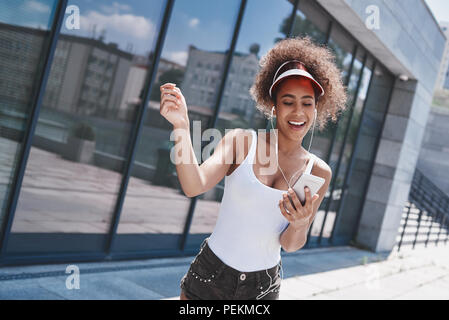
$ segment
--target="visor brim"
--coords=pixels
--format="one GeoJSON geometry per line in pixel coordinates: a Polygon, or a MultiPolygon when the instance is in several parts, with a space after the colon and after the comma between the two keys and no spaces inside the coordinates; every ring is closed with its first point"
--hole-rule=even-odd
{"type": "Polygon", "coordinates": [[[311,74],[304,70],[296,69],[292,69],[286,71],[279,76],[270,87],[269,92],[270,97],[272,98],[272,92],[275,87],[283,80],[288,77],[295,76],[301,76],[311,80],[312,84],[318,92],[320,97],[324,95],[324,90],[320,84],[315,80],[311,74]]]}

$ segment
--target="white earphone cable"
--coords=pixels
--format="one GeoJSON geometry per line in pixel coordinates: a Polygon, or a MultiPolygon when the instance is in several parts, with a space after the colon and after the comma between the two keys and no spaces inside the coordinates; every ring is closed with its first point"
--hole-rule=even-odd
{"type": "MultiPolygon", "coordinates": [[[[287,180],[284,173],[279,164],[278,157],[278,137],[273,125],[273,115],[274,107],[273,105],[271,112],[270,123],[276,138],[275,144],[275,148],[276,158],[277,165],[281,173],[289,188],[291,188],[291,183],[290,185],[291,180],[302,168],[297,171],[291,176],[290,180],[287,180]]],[[[315,125],[317,112],[315,108],[315,114],[313,123],[313,127],[308,149],[307,151],[309,152],[312,143],[315,125]]]]}

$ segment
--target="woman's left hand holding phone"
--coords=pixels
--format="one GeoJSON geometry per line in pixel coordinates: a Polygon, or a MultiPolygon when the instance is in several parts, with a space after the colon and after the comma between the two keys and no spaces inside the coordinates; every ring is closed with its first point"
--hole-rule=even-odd
{"type": "Polygon", "coordinates": [[[283,194],[283,199],[279,201],[279,207],[281,212],[288,221],[293,228],[298,229],[303,228],[308,226],[310,218],[313,216],[314,203],[318,200],[319,196],[317,193],[312,198],[310,190],[306,187],[305,192],[306,197],[304,205],[302,205],[296,193],[289,187],[288,193],[283,194]]]}

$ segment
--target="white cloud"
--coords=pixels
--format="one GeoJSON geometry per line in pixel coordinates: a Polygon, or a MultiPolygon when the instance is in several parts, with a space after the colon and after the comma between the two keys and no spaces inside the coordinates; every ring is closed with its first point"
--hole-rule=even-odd
{"type": "Polygon", "coordinates": [[[47,5],[35,0],[29,0],[24,3],[24,9],[30,11],[42,13],[50,13],[51,8],[47,5]]]}
{"type": "Polygon", "coordinates": [[[85,16],[81,16],[81,25],[84,30],[89,31],[93,25],[96,25],[97,32],[101,32],[102,28],[106,30],[106,35],[110,33],[118,33],[126,35],[132,38],[147,39],[151,34],[155,32],[155,27],[149,20],[142,16],[137,16],[130,14],[120,14],[116,13],[109,15],[105,15],[96,11],[91,11],[85,16]]]}
{"type": "Polygon", "coordinates": [[[108,6],[109,5],[102,5],[101,8],[102,11],[107,14],[111,14],[123,12],[131,12],[132,10],[132,9],[129,5],[117,3],[118,2],[113,2],[112,5],[108,6]]]}
{"type": "Polygon", "coordinates": [[[167,55],[167,59],[175,62],[185,66],[187,63],[188,53],[185,51],[179,51],[177,52],[172,52],[167,55]]]}
{"type": "Polygon", "coordinates": [[[189,20],[189,26],[192,27],[196,27],[199,23],[200,22],[199,19],[195,18],[193,18],[189,20]]]}

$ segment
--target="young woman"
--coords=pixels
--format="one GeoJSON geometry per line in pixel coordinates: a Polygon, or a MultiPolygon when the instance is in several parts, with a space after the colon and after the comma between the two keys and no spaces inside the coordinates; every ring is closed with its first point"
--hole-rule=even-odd
{"type": "Polygon", "coordinates": [[[182,144],[181,152],[175,153],[177,174],[184,193],[190,198],[210,190],[225,177],[225,188],[216,225],[210,237],[203,241],[199,252],[181,281],[181,299],[279,299],[281,261],[280,252],[281,247],[288,252],[293,252],[303,247],[307,239],[307,233],[328,188],[332,174],[330,167],[323,161],[302,147],[303,138],[312,127],[324,128],[329,119],[336,122],[339,112],[345,108],[346,92],[332,54],[327,48],[314,44],[308,37],[281,40],[260,61],[261,68],[250,91],[258,109],[271,118],[275,116],[277,135],[273,136],[269,132],[257,135],[253,130],[234,129],[226,134],[217,145],[212,155],[199,166],[196,160],[189,133],[189,121],[185,98],[175,84],[167,83],[161,86],[161,100],[160,113],[173,125],[176,142],[182,144]],[[305,202],[301,203],[296,194],[291,188],[302,173],[307,172],[325,179],[325,183],[314,196],[305,188],[305,202]]]}

